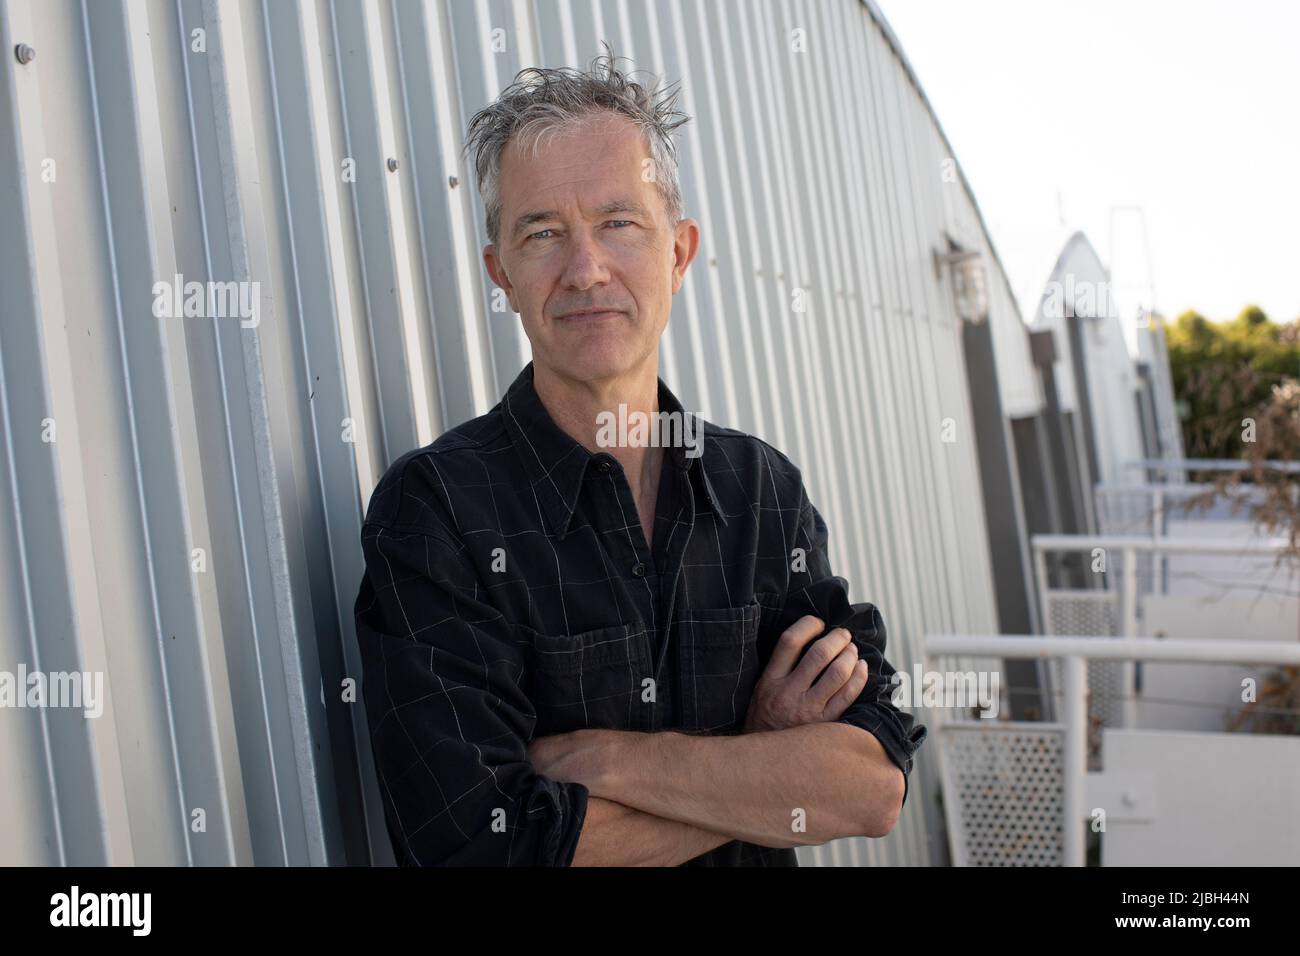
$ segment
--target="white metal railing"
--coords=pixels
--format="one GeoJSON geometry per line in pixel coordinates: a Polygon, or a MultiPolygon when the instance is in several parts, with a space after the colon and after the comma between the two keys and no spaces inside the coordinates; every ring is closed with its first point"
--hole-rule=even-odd
{"type": "MultiPolygon", "coordinates": [[[[924,653],[927,670],[933,670],[936,657],[981,657],[1001,659],[1060,659],[1063,669],[1062,718],[1058,724],[1020,724],[1063,736],[1061,751],[1062,862],[1068,866],[1083,866],[1085,861],[1085,787],[1087,775],[1087,694],[1086,663],[1091,660],[1132,662],[1140,660],[1185,663],[1223,663],[1300,665],[1300,643],[1190,639],[1119,638],[1107,636],[926,635],[924,653]]],[[[939,748],[950,842],[966,841],[968,835],[952,788],[943,747],[939,748]]],[[[954,728],[977,733],[1006,728],[976,720],[958,724],[937,721],[940,735],[954,728]]],[[[956,862],[964,862],[964,853],[955,852],[956,862]]]]}
{"type": "MultiPolygon", "coordinates": [[[[1139,595],[1168,593],[1168,567],[1165,559],[1171,554],[1278,557],[1289,543],[1282,537],[1258,538],[1246,541],[1205,538],[1169,538],[1159,535],[1063,535],[1042,534],[1031,537],[1036,590],[1045,635],[1095,633],[1131,639],[1140,636],[1139,595]],[[1048,552],[1086,552],[1094,554],[1101,552],[1104,589],[1050,587],[1047,559],[1048,552]],[[1113,587],[1116,557],[1118,560],[1118,587],[1113,587]],[[1142,588],[1139,582],[1139,568],[1146,568],[1142,588]]],[[[1112,664],[1098,661],[1089,667],[1088,679],[1103,723],[1108,726],[1133,727],[1136,715],[1135,668],[1131,659],[1112,664]]],[[[1254,586],[1254,576],[1240,582],[1226,581],[1225,588],[1254,586]]]]}
{"type": "MultiPolygon", "coordinates": [[[[1138,563],[1136,559],[1139,554],[1163,556],[1176,554],[1239,556],[1277,556],[1285,552],[1289,543],[1285,537],[1261,537],[1251,540],[1182,537],[1172,538],[1161,535],[1084,535],[1038,534],[1031,537],[1036,585],[1041,606],[1046,611],[1048,597],[1056,590],[1076,591],[1077,589],[1050,589],[1046,556],[1048,552],[1094,552],[1100,549],[1105,557],[1117,553],[1120,558],[1120,593],[1127,597],[1136,595],[1138,563]]],[[[1136,636],[1136,601],[1120,601],[1125,610],[1121,635],[1136,636]]],[[[1109,569],[1097,572],[1107,574],[1109,569]]]]}
{"type": "Polygon", "coordinates": [[[1101,534],[1146,534],[1154,536],[1168,535],[1170,519],[1183,519],[1189,521],[1250,521],[1247,509],[1264,501],[1264,489],[1249,485],[1237,486],[1219,493],[1211,483],[1157,483],[1098,482],[1094,489],[1094,500],[1099,529],[1101,534]]]}
{"type": "MultiPolygon", "coordinates": [[[[1111,591],[1113,556],[1119,556],[1119,607],[1118,630],[1113,636],[1137,636],[1138,555],[1168,556],[1174,554],[1197,555],[1221,555],[1227,557],[1278,557],[1287,550],[1289,542],[1284,537],[1261,537],[1250,540],[1132,535],[1076,535],[1038,534],[1031,537],[1036,590],[1043,615],[1045,633],[1052,633],[1051,600],[1058,595],[1077,596],[1082,593],[1097,593],[1096,589],[1050,587],[1047,559],[1048,552],[1087,552],[1103,559],[1102,580],[1107,586],[1103,593],[1111,591]]],[[[1153,576],[1150,591],[1163,594],[1166,586],[1162,576],[1153,576]]]]}
{"type": "MultiPolygon", "coordinates": [[[[1233,472],[1253,470],[1254,463],[1239,459],[1157,459],[1129,459],[1122,464],[1124,468],[1130,470],[1147,470],[1163,474],[1191,471],[1214,472],[1233,472]]],[[[1269,460],[1261,463],[1266,470],[1300,474],[1300,463],[1276,460],[1269,460]]]]}

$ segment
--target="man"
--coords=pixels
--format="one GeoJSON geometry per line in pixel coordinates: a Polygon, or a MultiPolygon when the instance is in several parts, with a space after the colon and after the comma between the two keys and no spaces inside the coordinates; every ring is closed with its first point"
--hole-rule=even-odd
{"type": "Polygon", "coordinates": [[[487,222],[486,268],[521,318],[534,355],[494,409],[396,461],[374,490],[362,536],[367,569],[355,607],[366,703],[390,836],[402,864],[581,865],[797,865],[793,847],[851,835],[882,836],[892,830],[905,799],[912,758],[927,731],[892,705],[883,620],[874,605],[849,605],[846,582],[827,563],[827,528],[806,494],[800,471],[786,456],[754,436],[691,419],[658,375],[658,343],[699,241],[699,223],[683,217],[671,131],[682,122],[669,91],[648,90],[618,71],[611,53],[589,71],[529,70],[469,124],[487,222]],[[637,429],[610,429],[610,423],[661,420],[677,426],[668,445],[637,429]]]}

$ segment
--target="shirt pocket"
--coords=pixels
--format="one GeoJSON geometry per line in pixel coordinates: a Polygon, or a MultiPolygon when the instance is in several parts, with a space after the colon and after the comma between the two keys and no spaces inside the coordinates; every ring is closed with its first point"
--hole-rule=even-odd
{"type": "Polygon", "coordinates": [[[653,701],[642,701],[645,681],[653,677],[648,626],[639,623],[598,628],[570,635],[545,634],[520,624],[521,632],[530,649],[528,692],[537,712],[536,736],[544,736],[587,728],[620,729],[648,729],[653,701]]]}
{"type": "Polygon", "coordinates": [[[746,605],[723,608],[695,608],[682,610],[675,626],[680,653],[681,675],[680,686],[682,729],[691,732],[724,734],[739,733],[743,727],[753,689],[761,672],[758,640],[763,609],[756,598],[746,605]]]}

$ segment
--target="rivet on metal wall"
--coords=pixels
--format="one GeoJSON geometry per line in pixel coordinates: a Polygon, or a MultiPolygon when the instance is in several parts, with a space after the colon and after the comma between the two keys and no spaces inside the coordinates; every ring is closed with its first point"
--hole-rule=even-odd
{"type": "Polygon", "coordinates": [[[395,158],[390,157],[387,161],[387,167],[390,172],[395,172],[399,167],[399,161],[395,158]]]}
{"type": "Polygon", "coordinates": [[[34,59],[36,52],[33,47],[24,43],[19,43],[15,48],[15,54],[19,63],[25,65],[29,63],[34,59]]]}

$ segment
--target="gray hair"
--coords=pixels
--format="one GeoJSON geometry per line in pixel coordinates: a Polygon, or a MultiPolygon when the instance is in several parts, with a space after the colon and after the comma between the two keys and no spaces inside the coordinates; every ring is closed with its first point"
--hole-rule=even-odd
{"type": "Polygon", "coordinates": [[[485,207],[487,232],[493,245],[499,243],[502,209],[499,181],[501,158],[508,143],[517,135],[522,147],[531,143],[534,156],[543,135],[605,111],[628,117],[640,127],[648,145],[658,191],[674,224],[683,217],[683,204],[672,132],[691,118],[675,109],[680,84],[660,88],[658,76],[650,75],[654,85],[647,86],[632,80],[636,73],[622,73],[615,67],[618,59],[606,42],[606,54],[594,58],[587,73],[571,68],[525,68],[496,100],[473,116],[469,124],[464,153],[473,152],[478,188],[485,207]]]}

